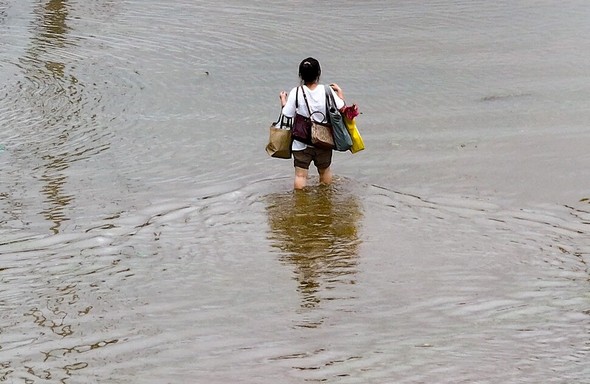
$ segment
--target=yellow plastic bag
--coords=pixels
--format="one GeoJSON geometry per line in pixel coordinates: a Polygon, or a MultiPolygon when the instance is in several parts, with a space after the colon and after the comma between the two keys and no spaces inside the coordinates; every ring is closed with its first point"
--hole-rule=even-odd
{"type": "Polygon", "coordinates": [[[353,153],[359,152],[365,148],[363,140],[358,130],[354,119],[350,119],[343,115],[343,119],[346,127],[351,137],[352,141],[352,146],[350,150],[353,153]]]}

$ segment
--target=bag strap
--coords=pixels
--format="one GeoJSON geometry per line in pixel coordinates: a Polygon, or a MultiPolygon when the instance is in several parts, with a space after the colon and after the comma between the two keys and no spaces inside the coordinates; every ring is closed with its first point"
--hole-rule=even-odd
{"type": "Polygon", "coordinates": [[[326,108],[328,120],[330,121],[330,111],[333,107],[337,112],[336,104],[331,88],[332,87],[326,86],[325,85],[326,103],[326,108]]]}
{"type": "Polygon", "coordinates": [[[304,97],[305,103],[307,107],[308,112],[311,119],[311,112],[306,95],[305,91],[302,86],[301,89],[304,97]]]}
{"type": "Polygon", "coordinates": [[[292,118],[284,115],[281,115],[280,128],[287,129],[292,129],[292,118]],[[287,128],[282,128],[285,127],[287,128]]]}
{"type": "Polygon", "coordinates": [[[272,126],[276,126],[279,125],[279,128],[284,129],[283,127],[287,127],[285,128],[288,129],[292,129],[292,119],[293,118],[285,116],[282,112],[282,108],[278,118],[275,122],[272,123],[272,126]]]}
{"type": "MultiPolygon", "coordinates": [[[[307,108],[309,114],[309,118],[312,119],[312,115],[317,113],[323,116],[321,122],[328,122],[326,114],[322,113],[321,111],[317,111],[311,112],[306,95],[305,91],[302,86],[301,88],[307,108]]],[[[297,103],[297,96],[296,98],[296,105],[297,103]]],[[[318,120],[313,120],[316,121],[318,120]]]]}
{"type": "Polygon", "coordinates": [[[271,124],[274,126],[275,126],[281,122],[283,117],[282,111],[281,109],[281,113],[279,115],[278,119],[271,124]]]}
{"type": "Polygon", "coordinates": [[[325,85],[326,103],[326,108],[327,110],[332,106],[336,107],[335,106],[335,101],[332,93],[328,86],[327,88],[325,85]]]}

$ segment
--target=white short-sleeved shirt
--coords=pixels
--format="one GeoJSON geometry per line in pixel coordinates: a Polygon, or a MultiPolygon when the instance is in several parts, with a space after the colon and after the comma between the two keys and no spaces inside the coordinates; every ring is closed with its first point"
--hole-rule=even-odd
{"type": "MultiPolygon", "coordinates": [[[[326,101],[325,86],[319,83],[312,91],[306,86],[296,87],[291,90],[288,96],[287,101],[282,110],[283,115],[289,117],[294,117],[296,113],[308,117],[309,114],[302,91],[306,94],[309,107],[312,113],[317,111],[322,112],[313,114],[312,118],[316,121],[322,121],[322,119],[326,114],[326,101]],[[296,92],[299,93],[297,97],[298,107],[295,106],[296,100],[296,92]]],[[[333,94],[337,109],[341,109],[345,103],[330,87],[330,90],[333,94]]],[[[293,140],[292,151],[302,150],[306,148],[306,144],[296,140],[293,140]]]]}

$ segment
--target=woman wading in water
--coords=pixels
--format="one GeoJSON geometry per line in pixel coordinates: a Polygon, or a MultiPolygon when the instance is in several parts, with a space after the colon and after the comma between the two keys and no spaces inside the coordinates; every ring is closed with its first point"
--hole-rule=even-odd
{"type": "MultiPolygon", "coordinates": [[[[319,83],[321,72],[320,64],[316,59],[309,57],[301,62],[299,66],[299,75],[302,85],[292,89],[288,95],[284,90],[279,95],[281,103],[283,116],[294,117],[296,113],[303,116],[309,117],[309,112],[306,103],[302,100],[306,100],[312,113],[318,111],[322,113],[313,113],[312,119],[319,122],[326,114],[326,86],[319,83]],[[299,102],[296,108],[296,98],[299,102]]],[[[293,139],[292,149],[294,160],[295,173],[294,188],[301,189],[306,186],[309,167],[313,160],[319,174],[320,183],[329,185],[332,181],[331,163],[332,157],[332,150],[318,148],[293,139]]],[[[329,90],[334,94],[335,105],[339,110],[345,105],[343,93],[338,84],[330,84],[329,90]]]]}

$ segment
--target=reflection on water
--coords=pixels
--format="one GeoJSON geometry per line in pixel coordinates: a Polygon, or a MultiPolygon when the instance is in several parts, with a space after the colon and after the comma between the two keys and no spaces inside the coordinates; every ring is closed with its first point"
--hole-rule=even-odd
{"type": "MultiPolygon", "coordinates": [[[[28,56],[42,62],[43,66],[37,66],[32,75],[37,79],[41,79],[45,81],[44,87],[50,87],[54,90],[54,94],[40,94],[43,99],[40,104],[46,104],[47,100],[56,97],[61,98],[65,97],[69,103],[74,102],[72,98],[72,87],[77,82],[73,76],[70,80],[65,78],[65,64],[57,61],[40,59],[39,50],[62,48],[66,45],[66,34],[68,30],[66,23],[68,13],[67,2],[63,0],[51,0],[45,6],[42,12],[37,35],[32,40],[28,56]],[[65,84],[71,82],[70,87],[65,84]]],[[[45,162],[43,174],[41,179],[44,183],[41,192],[45,196],[47,205],[42,213],[53,225],[50,229],[57,235],[61,223],[68,219],[63,213],[64,207],[72,200],[72,196],[67,196],[63,190],[66,178],[63,171],[69,167],[68,153],[59,151],[59,153],[49,153],[42,157],[45,162]]],[[[56,127],[68,120],[68,116],[60,116],[53,106],[48,109],[46,105],[41,111],[49,125],[47,128],[56,127]]],[[[66,129],[55,139],[54,148],[59,149],[68,141],[68,133],[66,129]]],[[[74,107],[73,114],[79,114],[79,109],[74,107]]],[[[32,77],[28,79],[34,81],[32,77]]]]}
{"type": "MultiPolygon", "coordinates": [[[[66,38],[66,34],[69,29],[66,24],[66,20],[68,15],[67,0],[50,0],[43,9],[38,37],[33,38],[40,43],[36,48],[39,48],[42,44],[46,44],[54,48],[63,48],[68,42],[66,38]]],[[[48,60],[45,63],[45,68],[57,78],[63,78],[64,74],[65,64],[48,60]]]]}
{"type": "Polygon", "coordinates": [[[43,148],[32,148],[30,155],[41,158],[42,162],[38,169],[42,174],[39,178],[42,182],[41,192],[45,199],[41,214],[52,223],[51,230],[54,234],[58,233],[62,222],[68,219],[64,213],[64,209],[73,199],[64,192],[64,187],[67,177],[65,172],[71,163],[71,155],[65,147],[70,140],[75,119],[79,118],[81,109],[77,79],[73,75],[67,76],[66,71],[67,64],[61,52],[72,44],[67,35],[69,29],[67,22],[69,10],[66,0],[51,0],[35,9],[39,16],[34,20],[32,27],[33,33],[28,49],[19,61],[27,82],[19,87],[23,93],[19,96],[26,100],[31,117],[28,126],[34,126],[37,122],[40,126],[35,139],[44,142],[43,148]]]}
{"type": "Polygon", "coordinates": [[[50,228],[56,235],[59,231],[59,228],[62,222],[69,219],[63,213],[63,208],[71,202],[72,197],[65,194],[63,188],[67,177],[58,171],[68,167],[68,163],[64,157],[59,157],[53,158],[48,155],[45,159],[47,162],[46,166],[47,170],[43,174],[41,179],[45,184],[42,188],[41,192],[46,198],[46,202],[50,205],[41,212],[46,219],[55,224],[50,228]],[[56,168],[57,172],[53,173],[56,168]]]}
{"type": "MultiPolygon", "coordinates": [[[[51,234],[59,236],[63,222],[69,220],[64,210],[74,199],[65,190],[72,162],[89,149],[88,137],[80,138],[88,129],[89,119],[83,111],[83,87],[72,73],[74,41],[69,35],[70,8],[67,0],[51,0],[38,3],[33,10],[35,16],[29,28],[32,35],[22,56],[18,58],[18,66],[23,75],[6,101],[8,110],[11,106],[21,112],[12,119],[10,128],[22,143],[18,150],[11,151],[12,164],[26,164],[27,173],[21,178],[14,178],[7,192],[0,196],[8,205],[12,220],[16,220],[23,210],[25,196],[19,192],[19,188],[28,193],[32,186],[38,188],[40,204],[35,211],[49,222],[51,234]]],[[[3,314],[0,318],[0,330],[10,324],[18,336],[3,340],[0,351],[7,352],[0,364],[0,381],[19,378],[23,382],[55,381],[64,382],[70,380],[73,372],[87,367],[89,363],[74,355],[115,343],[116,339],[101,339],[97,331],[86,341],[80,327],[87,317],[93,317],[96,298],[92,284],[80,284],[80,276],[72,276],[84,264],[71,261],[82,252],[56,252],[47,248],[49,239],[42,251],[34,250],[20,254],[17,259],[12,252],[5,252],[3,260],[10,268],[27,272],[15,273],[3,289],[3,314]],[[20,346],[30,344],[33,340],[39,343],[39,348],[29,348],[25,354],[13,352],[20,346]],[[15,285],[20,285],[20,290],[10,290],[15,285]],[[42,362],[36,361],[40,355],[44,356],[42,362]]]]}
{"type": "Polygon", "coordinates": [[[269,195],[267,209],[271,232],[269,236],[273,246],[282,251],[281,261],[294,267],[295,278],[298,282],[298,290],[302,297],[301,308],[312,308],[319,305],[323,295],[325,299],[334,299],[324,295],[338,284],[355,284],[354,275],[357,271],[359,238],[358,233],[359,222],[362,216],[360,205],[355,196],[332,187],[320,187],[300,191],[269,195]]]}
{"type": "Polygon", "coordinates": [[[444,383],[587,382],[590,328],[588,287],[589,215],[585,201],[568,210],[552,204],[586,196],[587,88],[585,84],[588,25],[584,2],[493,5],[486,1],[398,2],[327,2],[327,29],[348,32],[346,43],[325,55],[314,37],[284,38],[284,20],[292,20],[300,31],[317,25],[319,10],[295,10],[291,5],[266,2],[161,1],[0,0],[0,77],[0,117],[0,382],[55,383],[112,382],[146,383],[317,382],[444,383]],[[362,104],[368,152],[339,155],[337,173],[352,179],[329,188],[312,188],[302,193],[285,192],[289,180],[280,178],[290,166],[264,157],[261,121],[274,114],[276,92],[297,79],[291,64],[308,54],[321,56],[332,81],[342,82],[351,100],[362,104]],[[531,167],[507,167],[508,176],[503,183],[504,164],[516,164],[523,158],[531,167]],[[513,200],[509,193],[519,193],[533,201],[513,200]],[[529,133],[544,135],[538,147],[529,133]],[[239,89],[251,89],[246,101],[239,89]],[[552,197],[543,185],[555,186],[552,197]]]}

